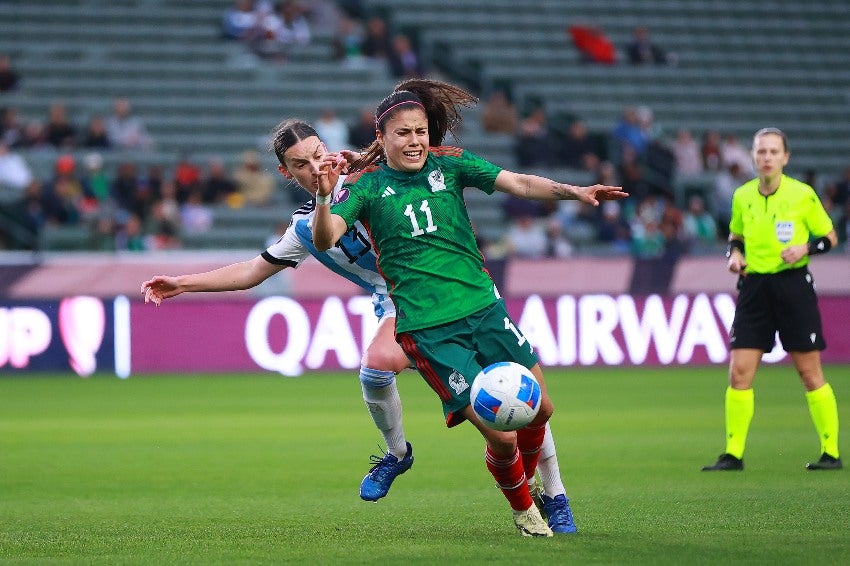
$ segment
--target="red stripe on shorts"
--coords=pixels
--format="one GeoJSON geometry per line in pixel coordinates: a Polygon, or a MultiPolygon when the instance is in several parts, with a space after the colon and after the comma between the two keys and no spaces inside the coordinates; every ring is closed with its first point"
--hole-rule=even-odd
{"type": "Polygon", "coordinates": [[[452,399],[452,394],[434,370],[429,362],[419,351],[415,342],[408,333],[400,333],[400,344],[405,353],[414,360],[417,369],[421,374],[429,385],[438,395],[444,401],[448,401],[452,399]]]}

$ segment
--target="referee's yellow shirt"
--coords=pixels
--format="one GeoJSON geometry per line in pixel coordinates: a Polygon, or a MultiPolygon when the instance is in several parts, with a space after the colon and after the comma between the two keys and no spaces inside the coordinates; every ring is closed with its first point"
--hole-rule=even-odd
{"type": "Polygon", "coordinates": [[[807,265],[809,261],[808,254],[794,264],[784,264],[780,255],[782,250],[791,245],[805,244],[813,237],[826,236],[833,228],[833,224],[814,189],[808,185],[783,174],[777,192],[766,197],[758,191],[759,179],[754,179],[740,186],[733,195],[729,232],[743,236],[748,273],[770,274],[807,265]]]}

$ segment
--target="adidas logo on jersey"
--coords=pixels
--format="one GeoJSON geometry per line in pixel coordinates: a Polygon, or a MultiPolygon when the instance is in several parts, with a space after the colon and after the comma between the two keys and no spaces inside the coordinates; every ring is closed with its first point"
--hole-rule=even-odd
{"type": "Polygon", "coordinates": [[[391,187],[387,186],[381,196],[383,198],[388,196],[395,195],[396,193],[391,187]]]}

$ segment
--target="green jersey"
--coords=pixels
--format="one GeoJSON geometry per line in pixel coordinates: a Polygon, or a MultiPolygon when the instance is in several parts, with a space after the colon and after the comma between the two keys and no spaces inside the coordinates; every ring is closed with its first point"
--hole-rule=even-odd
{"type": "Polygon", "coordinates": [[[781,251],[791,245],[807,244],[811,236],[820,237],[829,233],[833,228],[832,222],[815,191],[808,185],[783,174],[778,188],[772,195],[764,196],[758,191],[759,179],[753,179],[735,190],[732,202],[732,213],[729,227],[731,233],[743,236],[746,251],[747,273],[769,274],[804,266],[810,262],[808,254],[794,264],[787,264],[780,258],[781,251]]]}
{"type": "Polygon", "coordinates": [[[342,217],[350,228],[358,218],[369,232],[378,256],[378,266],[388,285],[390,295],[396,307],[396,329],[400,332],[427,328],[459,320],[493,303],[497,297],[493,282],[484,268],[482,254],[478,248],[463,197],[464,187],[476,187],[491,195],[500,168],[463,149],[450,147],[432,147],[422,169],[414,173],[393,170],[384,162],[348,177],[335,199],[331,212],[342,217]]]}

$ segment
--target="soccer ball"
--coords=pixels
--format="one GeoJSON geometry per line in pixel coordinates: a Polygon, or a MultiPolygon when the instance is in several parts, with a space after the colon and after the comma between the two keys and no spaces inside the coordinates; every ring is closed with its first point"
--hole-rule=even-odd
{"type": "Polygon", "coordinates": [[[526,427],[535,417],[540,409],[541,392],[540,385],[528,368],[513,362],[498,362],[484,368],[475,378],[470,388],[470,401],[477,416],[490,428],[501,431],[511,431],[526,427]]]}

